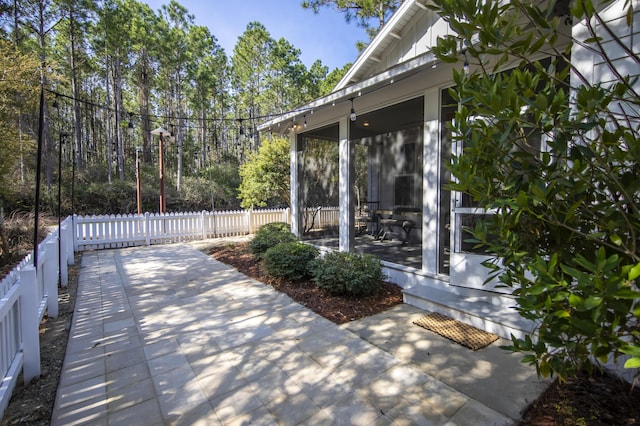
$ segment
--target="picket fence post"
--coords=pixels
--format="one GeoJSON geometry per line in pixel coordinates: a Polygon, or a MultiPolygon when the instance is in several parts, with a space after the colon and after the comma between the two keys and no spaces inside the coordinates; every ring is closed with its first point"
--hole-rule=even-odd
{"type": "Polygon", "coordinates": [[[74,225],[73,216],[71,219],[70,227],[68,224],[67,239],[67,255],[66,257],[68,265],[75,265],[75,248],[74,243],[76,234],[76,230],[74,225]]]}
{"type": "Polygon", "coordinates": [[[68,239],[68,229],[66,221],[61,224],[58,235],[59,237],[59,253],[58,260],[60,271],[60,283],[61,287],[68,287],[68,252],[67,245],[69,244],[68,239]]]}
{"type": "Polygon", "coordinates": [[[31,265],[26,265],[20,272],[20,283],[21,287],[20,306],[21,324],[22,328],[24,364],[23,365],[23,377],[26,385],[34,378],[40,376],[40,354],[39,335],[38,294],[36,276],[36,269],[31,265]]]}
{"type": "Polygon", "coordinates": [[[146,239],[145,237],[145,245],[149,246],[150,244],[150,216],[149,212],[145,212],[145,220],[144,225],[146,239]]]}
{"type": "Polygon", "coordinates": [[[76,229],[75,230],[76,224],[76,219],[77,215],[75,213],[72,217],[73,241],[73,246],[74,252],[78,252],[78,233],[76,229]]]}
{"type": "Polygon", "coordinates": [[[203,210],[201,212],[201,218],[202,234],[202,238],[203,240],[206,239],[207,234],[206,225],[206,212],[207,211],[203,210]]]}
{"type": "Polygon", "coordinates": [[[252,220],[252,216],[251,214],[252,210],[250,209],[249,208],[246,212],[248,234],[251,234],[252,232],[252,226],[251,224],[252,220]]]}
{"type": "Polygon", "coordinates": [[[47,293],[47,315],[52,318],[57,318],[58,314],[58,249],[57,241],[50,241],[45,244],[45,263],[43,269],[46,293],[47,293]]]}

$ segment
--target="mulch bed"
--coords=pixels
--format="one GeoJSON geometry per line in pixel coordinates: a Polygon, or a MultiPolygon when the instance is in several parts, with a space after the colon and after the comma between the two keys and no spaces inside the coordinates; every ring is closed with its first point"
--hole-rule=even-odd
{"type": "Polygon", "coordinates": [[[568,378],[564,384],[556,380],[525,410],[519,425],[551,426],[560,425],[572,426],[589,425],[599,426],[620,425],[640,425],[640,389],[617,377],[612,374],[596,374],[591,377],[584,375],[573,378],[568,378]]]}
{"type": "Polygon", "coordinates": [[[385,282],[381,291],[374,295],[364,298],[348,298],[331,295],[326,291],[318,287],[310,280],[292,282],[280,279],[276,279],[266,274],[260,263],[256,261],[250,251],[247,242],[219,247],[215,247],[210,250],[210,254],[219,261],[232,266],[245,275],[272,286],[277,290],[286,294],[294,300],[322,316],[337,324],[341,324],[373,315],[384,311],[403,302],[402,292],[400,287],[394,284],[385,282]]]}

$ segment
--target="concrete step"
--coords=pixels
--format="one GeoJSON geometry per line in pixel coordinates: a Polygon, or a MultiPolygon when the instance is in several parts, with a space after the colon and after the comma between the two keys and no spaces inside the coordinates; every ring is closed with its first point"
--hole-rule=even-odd
{"type": "Polygon", "coordinates": [[[493,333],[510,340],[512,334],[518,338],[522,338],[533,330],[534,325],[532,321],[522,318],[514,308],[515,303],[512,297],[489,292],[484,295],[470,295],[466,295],[457,288],[452,288],[451,291],[423,285],[416,285],[403,289],[404,303],[432,312],[437,312],[486,331],[493,333]]]}

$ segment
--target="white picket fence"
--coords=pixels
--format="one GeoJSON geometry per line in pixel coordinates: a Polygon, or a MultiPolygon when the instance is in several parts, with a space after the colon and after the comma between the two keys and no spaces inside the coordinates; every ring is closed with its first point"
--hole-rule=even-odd
{"type": "Polygon", "coordinates": [[[61,225],[48,235],[38,246],[37,269],[33,264],[33,252],[25,257],[0,283],[0,374],[0,419],[2,419],[21,370],[26,383],[40,375],[40,358],[39,325],[45,313],[54,319],[58,314],[58,283],[64,286],[68,284],[68,266],[74,263],[74,250],[72,218],[68,217],[61,225]]]}
{"type": "MultiPolygon", "coordinates": [[[[234,211],[131,215],[69,216],[38,247],[38,268],[33,267],[33,254],[29,254],[0,283],[0,419],[2,419],[21,370],[26,383],[40,375],[39,325],[45,313],[54,319],[58,314],[58,283],[65,287],[68,282],[68,265],[73,265],[75,252],[96,249],[118,248],[252,234],[262,225],[273,222],[290,222],[289,208],[234,211]]],[[[316,216],[316,227],[338,225],[338,207],[322,208],[316,216]]]]}
{"type": "Polygon", "coordinates": [[[76,252],[92,249],[118,248],[145,245],[162,244],[212,238],[244,235],[253,233],[262,225],[273,222],[284,222],[289,223],[289,209],[264,209],[260,210],[224,211],[184,213],[125,215],[74,216],[76,252]]]}

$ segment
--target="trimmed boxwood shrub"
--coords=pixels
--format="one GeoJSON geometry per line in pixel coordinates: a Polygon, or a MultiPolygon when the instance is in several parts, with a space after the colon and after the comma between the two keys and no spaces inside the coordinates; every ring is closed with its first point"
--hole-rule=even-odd
{"type": "Polygon", "coordinates": [[[275,246],[268,249],[263,256],[264,266],[267,273],[273,277],[282,278],[295,281],[301,279],[310,275],[308,267],[309,263],[317,257],[319,252],[315,247],[299,242],[288,242],[284,243],[280,243],[275,246]]]}
{"type": "Polygon", "coordinates": [[[273,247],[282,242],[291,242],[298,241],[294,234],[290,232],[290,225],[284,222],[274,222],[261,226],[249,245],[252,254],[258,258],[262,258],[264,254],[269,248],[273,247]]]}
{"type": "Polygon", "coordinates": [[[330,252],[323,257],[315,259],[310,265],[310,270],[314,280],[318,286],[327,290],[332,294],[359,297],[365,297],[374,294],[381,289],[384,277],[381,262],[375,257],[369,254],[364,254],[345,252],[330,252]]]}

